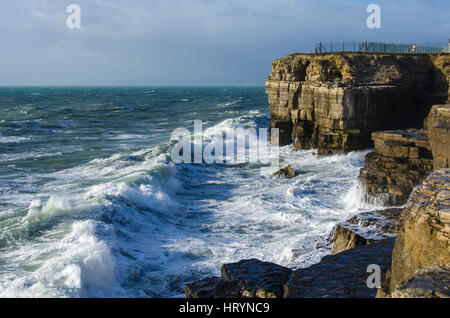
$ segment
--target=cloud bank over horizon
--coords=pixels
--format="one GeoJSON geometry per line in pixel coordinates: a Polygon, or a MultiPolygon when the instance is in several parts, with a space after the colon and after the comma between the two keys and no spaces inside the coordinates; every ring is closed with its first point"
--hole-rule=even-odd
{"type": "Polygon", "coordinates": [[[339,0],[129,0],[0,0],[0,27],[2,46],[0,53],[0,85],[204,85],[263,84],[270,70],[270,61],[294,52],[311,52],[316,41],[338,41],[368,40],[392,42],[446,42],[450,35],[450,23],[448,17],[450,10],[450,0],[385,0],[373,1],[339,0]],[[380,5],[382,12],[382,29],[368,29],[366,25],[366,7],[372,3],[380,5]],[[70,29],[66,27],[67,6],[73,3],[80,5],[82,29],[70,29]]]}

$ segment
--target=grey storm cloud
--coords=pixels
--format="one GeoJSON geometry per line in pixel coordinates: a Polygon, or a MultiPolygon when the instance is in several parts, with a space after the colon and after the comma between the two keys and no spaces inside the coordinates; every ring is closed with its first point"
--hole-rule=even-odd
{"type": "Polygon", "coordinates": [[[262,84],[270,70],[270,62],[274,59],[293,52],[311,52],[315,42],[332,40],[337,41],[369,40],[386,41],[413,41],[424,42],[447,41],[450,34],[450,23],[447,16],[450,11],[450,0],[385,0],[381,1],[331,0],[109,0],[0,0],[0,85],[209,85],[232,84],[262,84]],[[366,25],[366,6],[372,3],[379,4],[382,10],[382,29],[368,29],[366,25]],[[66,7],[73,3],[81,7],[81,29],[69,29],[66,25],[67,14],[66,7]]]}

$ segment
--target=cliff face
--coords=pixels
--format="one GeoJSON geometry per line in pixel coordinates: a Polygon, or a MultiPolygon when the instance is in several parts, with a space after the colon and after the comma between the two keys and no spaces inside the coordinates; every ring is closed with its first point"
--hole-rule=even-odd
{"type": "Polygon", "coordinates": [[[367,192],[370,196],[375,197],[380,201],[387,205],[396,206],[405,204],[414,186],[420,184],[433,170],[433,158],[426,130],[420,129],[410,129],[406,130],[376,132],[372,134],[375,147],[374,151],[366,156],[366,163],[360,172],[359,180],[364,185],[367,192]]]}
{"type": "Polygon", "coordinates": [[[418,286],[425,286],[427,281],[430,286],[445,281],[447,285],[447,297],[450,297],[449,288],[450,282],[450,169],[441,169],[431,174],[421,186],[417,187],[411,195],[401,218],[399,233],[394,246],[392,257],[392,265],[390,278],[386,283],[386,290],[380,291],[379,296],[412,297],[415,292],[427,293],[427,290],[417,291],[418,286]]]}
{"type": "Polygon", "coordinates": [[[401,205],[405,204],[414,186],[419,185],[434,169],[448,168],[450,163],[450,105],[434,105],[424,123],[425,129],[416,129],[376,132],[371,135],[375,145],[374,151],[366,156],[366,166],[360,170],[359,180],[369,195],[378,199],[388,205],[401,205]]]}
{"type": "MultiPolygon", "coordinates": [[[[369,146],[372,136],[375,150],[366,156],[366,166],[361,170],[360,179],[371,196],[384,197],[387,204],[407,204],[405,208],[397,208],[362,213],[336,226],[330,236],[332,254],[310,267],[294,270],[258,260],[244,260],[234,264],[223,264],[221,277],[208,278],[186,285],[186,296],[195,298],[212,297],[350,297],[383,297],[450,297],[450,105],[435,105],[425,120],[430,104],[441,101],[449,102],[449,82],[450,66],[449,55],[403,55],[331,54],[327,55],[291,55],[273,63],[272,72],[266,84],[272,111],[271,126],[280,128],[280,140],[282,144],[294,143],[296,148],[319,148],[319,153],[342,152],[369,146]],[[366,283],[368,266],[374,264],[379,265],[383,282],[379,290],[369,288],[366,283]],[[425,128],[381,131],[385,129],[419,127],[425,128]]],[[[287,176],[288,167],[279,173],[287,176]]]]}
{"type": "Polygon", "coordinates": [[[450,168],[450,105],[448,104],[446,105],[437,105],[432,108],[426,122],[426,125],[428,129],[428,135],[434,159],[434,169],[445,168],[450,168]]]}
{"type": "Polygon", "coordinates": [[[371,145],[370,133],[381,130],[420,127],[432,104],[447,102],[449,94],[450,55],[411,55],[342,53],[324,55],[296,54],[287,56],[272,63],[272,71],[266,83],[266,87],[272,114],[271,127],[280,128],[280,143],[284,145],[292,143],[298,149],[319,148],[319,154],[336,153],[365,148],[371,145]]]}

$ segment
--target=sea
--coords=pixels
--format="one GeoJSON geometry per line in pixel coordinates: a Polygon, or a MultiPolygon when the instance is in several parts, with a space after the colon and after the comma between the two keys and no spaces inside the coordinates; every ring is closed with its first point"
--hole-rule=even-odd
{"type": "Polygon", "coordinates": [[[205,145],[213,138],[212,132],[267,128],[270,120],[270,106],[263,86],[247,87],[0,87],[0,297],[184,297],[184,284],[212,276],[219,276],[221,264],[254,258],[293,268],[303,268],[318,262],[324,256],[330,254],[329,234],[334,226],[360,212],[375,208],[365,202],[357,179],[368,150],[318,158],[316,150],[294,150],[292,146],[279,147],[279,167],[260,162],[243,165],[220,163],[174,163],[171,152],[177,141],[171,136],[176,128],[193,129],[194,121],[201,120],[204,128],[201,142],[205,145]],[[272,173],[289,164],[295,169],[298,176],[292,179],[273,178],[272,173]]]}

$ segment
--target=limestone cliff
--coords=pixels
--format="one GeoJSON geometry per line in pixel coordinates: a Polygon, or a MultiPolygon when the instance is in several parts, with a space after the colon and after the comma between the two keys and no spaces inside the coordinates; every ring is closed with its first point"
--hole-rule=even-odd
{"type": "MultiPolygon", "coordinates": [[[[435,276],[448,281],[449,273],[446,267],[450,266],[450,169],[442,169],[431,174],[421,186],[417,187],[411,195],[407,206],[401,218],[399,233],[395,243],[392,258],[392,265],[388,290],[381,291],[378,296],[385,296],[391,293],[395,298],[395,293],[406,288],[409,281],[412,285],[414,280],[423,280],[423,271],[427,268],[435,266],[444,266],[436,269],[435,276]]],[[[433,270],[427,270],[430,277],[433,270]]],[[[397,295],[401,295],[400,291],[397,295]]]]}
{"type": "Polygon", "coordinates": [[[372,145],[370,136],[373,131],[420,127],[432,104],[445,103],[449,98],[450,54],[433,54],[429,55],[338,53],[321,55],[305,54],[293,54],[272,62],[272,71],[266,83],[266,89],[271,107],[271,127],[280,128],[280,144],[285,145],[293,142],[296,149],[319,148],[319,154],[336,153],[364,148],[372,145]]]}
{"type": "Polygon", "coordinates": [[[387,205],[396,206],[405,204],[414,186],[419,185],[433,170],[433,158],[426,130],[420,129],[404,130],[376,132],[372,134],[375,146],[374,151],[366,156],[366,163],[360,172],[359,180],[363,185],[368,194],[387,205]]]}
{"type": "Polygon", "coordinates": [[[427,129],[434,160],[434,169],[445,168],[450,168],[450,104],[446,105],[437,105],[432,108],[426,122],[427,129]]]}
{"type": "Polygon", "coordinates": [[[437,169],[450,167],[450,105],[434,105],[424,123],[425,129],[414,129],[376,132],[371,135],[375,146],[374,151],[366,156],[366,163],[360,172],[359,180],[369,195],[378,199],[388,205],[401,205],[405,204],[414,186],[418,185],[433,171],[433,167],[437,169]]]}
{"type": "MultiPolygon", "coordinates": [[[[287,144],[294,142],[295,148],[318,148],[320,154],[342,152],[362,148],[374,144],[375,150],[366,156],[366,166],[361,170],[360,179],[369,195],[383,197],[386,204],[400,205],[408,202],[405,208],[390,209],[362,213],[336,226],[331,234],[332,254],[308,268],[292,269],[254,259],[223,265],[221,277],[211,277],[186,285],[186,296],[194,298],[222,297],[294,297],[388,297],[450,297],[450,105],[436,105],[428,112],[434,103],[449,103],[450,55],[436,54],[422,55],[366,54],[345,53],[321,55],[295,54],[273,62],[272,72],[266,84],[272,115],[271,126],[280,128],[280,143],[287,144]],[[379,265],[383,282],[379,290],[369,288],[366,282],[368,265],[379,265]]],[[[289,176],[288,167],[278,174],[289,176]]]]}

